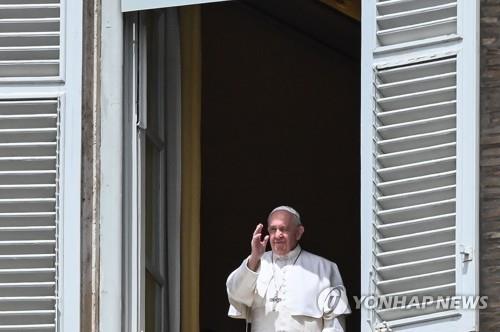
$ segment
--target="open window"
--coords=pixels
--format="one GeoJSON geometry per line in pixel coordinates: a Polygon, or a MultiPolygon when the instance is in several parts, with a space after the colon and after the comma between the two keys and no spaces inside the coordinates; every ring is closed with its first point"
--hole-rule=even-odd
{"type": "MultiPolygon", "coordinates": [[[[183,8],[171,8],[126,14],[125,33],[125,159],[125,264],[125,330],[179,331],[180,322],[186,322],[203,331],[224,331],[244,328],[244,322],[227,318],[227,299],[224,286],[226,278],[248,253],[248,235],[273,207],[284,203],[294,206],[302,213],[307,231],[303,246],[338,263],[350,294],[359,294],[359,43],[359,22],[318,1],[292,5],[282,2],[249,1],[244,3],[225,2],[197,7],[199,15],[186,26],[182,22],[183,8]],[[180,272],[187,265],[192,265],[194,273],[180,272]],[[200,113],[187,113],[196,107],[200,113]],[[194,202],[186,208],[186,201],[194,202]]],[[[355,313],[347,322],[352,330],[360,325],[355,313]]]]}
{"type": "Polygon", "coordinates": [[[156,331],[179,330],[179,269],[180,263],[179,244],[178,155],[178,90],[178,37],[177,17],[175,11],[164,10],[138,14],[129,14],[126,18],[126,55],[127,75],[126,94],[128,109],[125,124],[127,131],[126,140],[128,147],[125,156],[127,196],[125,198],[129,207],[126,218],[129,222],[125,225],[128,256],[126,260],[126,306],[125,325],[128,330],[156,331]],[[168,70],[166,58],[170,58],[168,70]]]}

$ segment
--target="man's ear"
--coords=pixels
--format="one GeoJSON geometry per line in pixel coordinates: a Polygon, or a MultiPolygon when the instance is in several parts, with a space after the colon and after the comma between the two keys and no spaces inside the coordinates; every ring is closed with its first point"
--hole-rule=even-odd
{"type": "Polygon", "coordinates": [[[300,225],[299,224],[297,233],[296,238],[298,240],[300,240],[305,230],[303,225],[300,225]]]}

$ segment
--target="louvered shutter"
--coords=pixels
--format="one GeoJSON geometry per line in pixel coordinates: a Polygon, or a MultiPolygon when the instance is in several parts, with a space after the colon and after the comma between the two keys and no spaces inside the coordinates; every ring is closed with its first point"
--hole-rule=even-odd
{"type": "Polygon", "coordinates": [[[61,36],[61,13],[59,0],[0,0],[0,81],[38,79],[53,79],[60,76],[61,36]]]}
{"type": "Polygon", "coordinates": [[[370,296],[387,305],[362,307],[362,331],[476,331],[477,311],[438,305],[439,297],[477,295],[477,111],[477,5],[474,1],[416,0],[374,0],[364,3],[362,23],[363,29],[362,146],[362,294],[370,296]],[[421,304],[424,296],[431,297],[423,308],[421,304]],[[399,301],[397,306],[386,304],[395,299],[399,301]],[[417,296],[418,304],[410,302],[412,296],[417,296]]]}
{"type": "MultiPolygon", "coordinates": [[[[375,239],[374,261],[375,275],[374,279],[375,293],[379,296],[414,295],[455,295],[455,253],[456,158],[456,61],[452,58],[400,67],[376,70],[376,106],[375,169],[376,173],[375,190],[375,239]]],[[[377,315],[385,322],[437,311],[429,307],[428,311],[387,309],[377,311],[377,315]]]]}
{"type": "Polygon", "coordinates": [[[56,240],[57,219],[58,129],[58,99],[28,99],[26,100],[0,100],[0,331],[23,331],[27,330],[46,331],[55,331],[56,317],[57,275],[56,240]]]}

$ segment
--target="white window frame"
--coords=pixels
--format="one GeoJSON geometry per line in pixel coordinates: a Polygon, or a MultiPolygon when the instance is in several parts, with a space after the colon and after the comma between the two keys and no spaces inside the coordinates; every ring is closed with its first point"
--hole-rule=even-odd
{"type": "Polygon", "coordinates": [[[121,8],[122,12],[126,12],[133,11],[153,9],[183,6],[190,5],[196,5],[200,4],[218,2],[227,1],[229,0],[121,0],[121,8]]]}
{"type": "MultiPolygon", "coordinates": [[[[147,108],[146,101],[147,95],[146,58],[138,54],[146,54],[146,26],[138,20],[140,13],[130,13],[125,20],[125,99],[124,140],[127,147],[124,151],[125,176],[123,185],[127,194],[124,198],[125,213],[124,230],[124,307],[123,322],[124,330],[128,332],[145,331],[145,273],[146,269],[145,250],[145,199],[145,148],[147,125],[147,108]]],[[[173,161],[163,165],[169,185],[165,189],[167,200],[163,196],[160,200],[167,203],[167,212],[163,211],[166,222],[158,228],[166,227],[168,239],[168,248],[161,243],[159,247],[163,261],[168,258],[167,278],[168,299],[163,291],[163,305],[167,306],[169,317],[168,327],[163,313],[163,331],[180,331],[180,44],[177,11],[172,8],[165,13],[165,23],[167,27],[168,45],[166,45],[167,71],[166,81],[169,86],[166,99],[157,101],[167,109],[165,117],[167,117],[164,141],[165,146],[163,154],[173,161]]],[[[165,68],[157,68],[163,72],[165,68]]],[[[159,98],[166,98],[161,94],[159,98]]]]}
{"type": "MultiPolygon", "coordinates": [[[[372,242],[373,196],[374,176],[372,168],[372,157],[375,153],[372,139],[374,118],[373,84],[373,71],[376,66],[395,65],[427,59],[436,55],[457,55],[457,76],[462,78],[457,80],[457,151],[456,254],[456,295],[479,295],[479,140],[479,1],[458,0],[457,14],[458,18],[457,34],[432,39],[428,42],[417,42],[378,47],[376,40],[376,15],[375,0],[369,0],[362,5],[362,27],[361,112],[361,263],[362,270],[361,281],[361,295],[370,295],[373,241],[372,242]],[[461,247],[472,249],[472,260],[467,266],[472,272],[462,277],[462,262],[461,247]]],[[[467,322],[472,322],[471,326],[460,326],[460,331],[479,331],[479,315],[477,310],[462,310],[460,312],[467,322]]],[[[370,325],[370,311],[363,305],[361,311],[361,331],[372,331],[370,325]]],[[[436,325],[435,329],[442,331],[456,331],[447,321],[436,325]]]]}

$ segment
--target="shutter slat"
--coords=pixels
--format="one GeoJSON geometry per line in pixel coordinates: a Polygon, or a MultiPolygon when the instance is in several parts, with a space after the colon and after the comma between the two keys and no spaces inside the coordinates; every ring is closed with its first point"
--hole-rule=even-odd
{"type": "Polygon", "coordinates": [[[386,111],[405,108],[415,107],[423,105],[430,104],[447,101],[456,100],[456,87],[452,86],[436,89],[423,91],[395,96],[377,98],[378,105],[384,110],[386,111]]]}
{"type": "Polygon", "coordinates": [[[385,224],[376,225],[376,228],[382,236],[387,237],[402,235],[403,234],[416,233],[439,228],[444,227],[449,227],[454,225],[455,221],[456,213],[450,213],[448,214],[440,215],[417,219],[385,224]]]}
{"type": "Polygon", "coordinates": [[[0,129],[0,142],[5,143],[17,143],[38,141],[43,142],[53,142],[56,138],[57,128],[24,128],[20,129],[0,129]]]}
{"type": "Polygon", "coordinates": [[[456,101],[444,101],[446,102],[434,103],[436,104],[425,105],[403,109],[378,113],[377,116],[383,125],[388,125],[420,120],[433,117],[438,117],[453,114],[456,106],[456,101]]]}
{"type": "Polygon", "coordinates": [[[390,167],[399,166],[407,164],[415,163],[419,161],[424,161],[433,159],[437,159],[447,157],[451,157],[455,155],[456,147],[456,142],[451,142],[453,143],[449,143],[414,149],[389,153],[381,154],[377,157],[378,162],[382,164],[385,167],[390,167]]]}
{"type": "Polygon", "coordinates": [[[28,269],[0,269],[0,274],[39,274],[40,272],[45,273],[53,273],[55,272],[55,268],[30,268],[28,269]]]}
{"type": "Polygon", "coordinates": [[[0,240],[0,246],[4,246],[21,245],[29,245],[48,244],[54,244],[57,242],[54,240],[0,240]]]}
{"type": "Polygon", "coordinates": [[[33,330],[41,330],[43,331],[47,330],[51,330],[55,328],[55,324],[40,324],[28,325],[22,324],[24,325],[0,325],[0,331],[2,330],[6,331],[8,330],[12,331],[33,330]]]}
{"type": "Polygon", "coordinates": [[[440,215],[455,212],[456,199],[449,199],[440,201],[414,205],[391,209],[383,210],[377,212],[379,219],[385,223],[390,223],[397,222],[414,219],[418,219],[432,216],[433,215],[440,215]]]}
{"type": "Polygon", "coordinates": [[[5,330],[11,329],[12,326],[17,326],[21,330],[30,330],[25,326],[30,326],[34,330],[40,330],[40,326],[54,327],[55,315],[55,310],[19,310],[15,311],[0,311],[0,328],[3,328],[5,330]]]}
{"type": "Polygon", "coordinates": [[[388,14],[390,13],[401,12],[407,11],[416,10],[423,7],[431,7],[452,2],[455,1],[443,0],[379,0],[376,4],[377,9],[381,12],[388,14]]]}
{"type": "Polygon", "coordinates": [[[444,35],[454,34],[456,32],[457,16],[447,18],[410,25],[407,25],[395,28],[384,30],[380,30],[376,33],[382,45],[391,45],[414,41],[415,39],[415,35],[419,35],[418,39],[424,39],[444,35]]]}
{"type": "Polygon", "coordinates": [[[7,315],[11,316],[20,315],[44,315],[51,314],[55,313],[55,310],[30,310],[22,311],[24,310],[21,310],[17,311],[0,311],[0,316],[7,316],[7,315]]]}
{"type": "Polygon", "coordinates": [[[41,60],[58,59],[60,48],[56,45],[51,46],[28,46],[6,47],[0,47],[0,60],[27,60],[35,58],[41,60]]]}
{"type": "Polygon", "coordinates": [[[0,255],[26,254],[32,254],[36,253],[49,254],[54,252],[56,243],[52,242],[46,242],[40,243],[42,242],[33,241],[33,243],[23,243],[6,245],[0,245],[0,255]]]}
{"type": "Polygon", "coordinates": [[[0,157],[21,156],[34,156],[55,155],[57,146],[55,142],[13,142],[9,143],[0,143],[0,157]]]}
{"type": "Polygon", "coordinates": [[[51,170],[31,170],[27,171],[0,171],[0,182],[4,184],[26,184],[49,183],[53,183],[55,180],[56,172],[51,170]]]}
{"type": "Polygon", "coordinates": [[[0,120],[10,120],[12,119],[23,120],[47,118],[55,119],[57,118],[57,114],[52,113],[46,114],[41,113],[37,114],[18,114],[4,115],[0,115],[0,120]]]}
{"type": "Polygon", "coordinates": [[[404,94],[409,94],[417,92],[432,90],[448,87],[456,84],[456,75],[455,71],[450,73],[445,73],[436,75],[420,77],[416,78],[388,83],[383,83],[375,84],[380,94],[385,97],[404,94]]]}
{"type": "Polygon", "coordinates": [[[401,137],[390,139],[381,139],[377,141],[377,145],[381,151],[387,153],[400,151],[419,148],[451,142],[456,141],[456,131],[455,127],[450,129],[440,130],[432,132],[401,137]]]}
{"type": "Polygon", "coordinates": [[[42,156],[39,157],[35,156],[29,156],[25,157],[0,157],[0,171],[5,171],[17,169],[20,170],[42,170],[51,169],[55,168],[56,161],[56,157],[52,157],[42,156]]]}
{"type": "Polygon", "coordinates": [[[0,0],[0,4],[11,4],[9,5],[16,4],[30,4],[30,3],[34,4],[38,4],[42,3],[46,4],[53,3],[59,3],[59,0],[41,0],[43,1],[37,0],[0,0]]]}
{"type": "Polygon", "coordinates": [[[420,62],[391,67],[381,67],[378,73],[377,78],[379,82],[391,82],[402,81],[425,76],[429,76],[451,72],[455,72],[456,68],[455,64],[456,62],[455,57],[447,57],[449,58],[438,59],[428,62],[420,62]]]}
{"type": "Polygon", "coordinates": [[[391,237],[376,240],[376,244],[384,251],[390,251],[399,250],[407,248],[412,248],[417,246],[433,244],[448,241],[453,241],[455,237],[455,232],[456,228],[454,227],[449,227],[414,233],[407,234],[391,237]]]}
{"type": "Polygon", "coordinates": [[[22,227],[0,227],[0,243],[6,240],[38,240],[36,241],[45,240],[50,240],[55,238],[55,226],[26,226],[22,227]]]}
{"type": "MultiPolygon", "coordinates": [[[[59,37],[60,33],[56,31],[36,31],[34,32],[4,32],[0,33],[0,38],[27,38],[46,37],[59,37]]],[[[37,46],[41,46],[43,45],[39,45],[37,46]]]]}
{"type": "Polygon", "coordinates": [[[390,326],[395,328],[407,325],[411,325],[423,322],[432,321],[454,317],[460,317],[461,314],[450,309],[436,309],[436,302],[432,302],[424,308],[404,307],[395,309],[377,310],[377,314],[384,320],[390,322],[390,326]]]}
{"type": "Polygon", "coordinates": [[[389,209],[400,208],[406,206],[411,206],[449,199],[455,198],[455,193],[456,185],[450,185],[448,186],[439,187],[409,192],[400,193],[392,195],[383,196],[376,198],[377,202],[378,202],[381,209],[389,209]]]}
{"type": "Polygon", "coordinates": [[[55,254],[19,254],[17,255],[0,255],[0,269],[11,268],[15,268],[19,269],[24,268],[48,268],[54,265],[55,258],[55,254]]]}
{"type": "Polygon", "coordinates": [[[449,280],[453,278],[456,271],[454,268],[445,270],[421,274],[415,275],[394,279],[389,280],[385,280],[375,283],[378,289],[385,294],[389,294],[408,291],[413,289],[417,285],[423,285],[425,289],[428,287],[432,287],[437,284],[444,284],[449,280]]]}
{"type": "Polygon", "coordinates": [[[0,130],[0,134],[14,134],[18,133],[22,134],[37,133],[41,133],[48,132],[53,133],[57,131],[57,128],[24,128],[22,129],[2,129],[0,130]]]}
{"type": "Polygon", "coordinates": [[[27,296],[25,297],[0,297],[0,310],[4,310],[8,309],[13,310],[26,310],[33,309],[48,310],[53,308],[57,297],[51,296],[27,296]]]}
{"type": "Polygon", "coordinates": [[[23,198],[46,197],[55,197],[56,184],[30,184],[28,185],[0,185],[0,199],[4,199],[8,197],[17,198],[23,198]]]}
{"type": "Polygon", "coordinates": [[[440,131],[455,128],[456,120],[456,114],[451,114],[449,115],[424,119],[389,125],[378,127],[378,133],[385,139],[389,139],[407,137],[415,135],[419,135],[426,133],[440,131]]]}
{"type": "Polygon", "coordinates": [[[376,268],[375,271],[381,276],[382,280],[388,280],[406,277],[422,273],[430,273],[454,268],[455,264],[455,255],[447,255],[419,260],[415,260],[408,262],[394,264],[376,268]]]}
{"type": "Polygon", "coordinates": [[[434,187],[438,187],[450,185],[455,184],[456,172],[455,170],[452,171],[439,173],[422,176],[412,177],[408,178],[404,178],[399,180],[380,182],[377,187],[382,194],[388,195],[392,195],[400,193],[407,193],[416,191],[429,189],[434,187]]]}
{"type": "Polygon", "coordinates": [[[55,147],[57,143],[51,142],[17,142],[13,143],[0,143],[0,149],[11,148],[19,149],[27,147],[33,147],[37,148],[44,147],[55,147]]]}
{"type": "Polygon", "coordinates": [[[0,61],[0,71],[3,75],[11,77],[12,76],[34,77],[55,76],[57,75],[59,67],[59,60],[21,60],[19,61],[0,61]]]}
{"type": "MultiPolygon", "coordinates": [[[[15,268],[10,269],[0,269],[0,282],[4,283],[15,282],[50,282],[55,280],[55,275],[56,271],[55,268],[15,268]]],[[[17,310],[19,309],[5,307],[1,310],[17,310]]],[[[39,310],[43,309],[49,310],[55,308],[36,308],[31,308],[34,310],[38,309],[39,310]]]]}
{"type": "Polygon", "coordinates": [[[446,242],[403,249],[378,253],[375,254],[382,266],[400,264],[415,261],[429,259],[442,256],[446,256],[451,255],[455,253],[455,241],[450,241],[446,242]]]}
{"type": "Polygon", "coordinates": [[[390,14],[377,16],[377,20],[378,24],[381,29],[388,29],[395,28],[406,25],[412,25],[420,23],[423,21],[432,21],[446,18],[456,16],[456,3],[446,3],[440,5],[415,9],[407,11],[401,11],[390,14]]]}
{"type": "Polygon", "coordinates": [[[48,23],[59,22],[61,18],[57,17],[45,17],[41,18],[16,18],[0,19],[0,25],[5,24],[21,23],[21,24],[42,23],[48,23]]]}
{"type": "Polygon", "coordinates": [[[8,4],[0,4],[0,10],[10,10],[29,9],[43,9],[56,8],[60,8],[60,4],[58,3],[43,3],[37,2],[39,3],[28,3],[8,4]]]}
{"type": "Polygon", "coordinates": [[[449,157],[431,160],[408,164],[400,166],[389,167],[377,170],[378,175],[380,176],[383,181],[391,181],[400,179],[404,178],[408,178],[422,176],[450,171],[455,170],[456,158],[455,156],[453,157],[449,157]]]}
{"type": "Polygon", "coordinates": [[[53,114],[40,114],[36,115],[30,114],[20,114],[18,115],[0,115],[0,129],[31,128],[31,129],[39,127],[40,128],[45,128],[56,127],[57,115],[53,114]]]}

